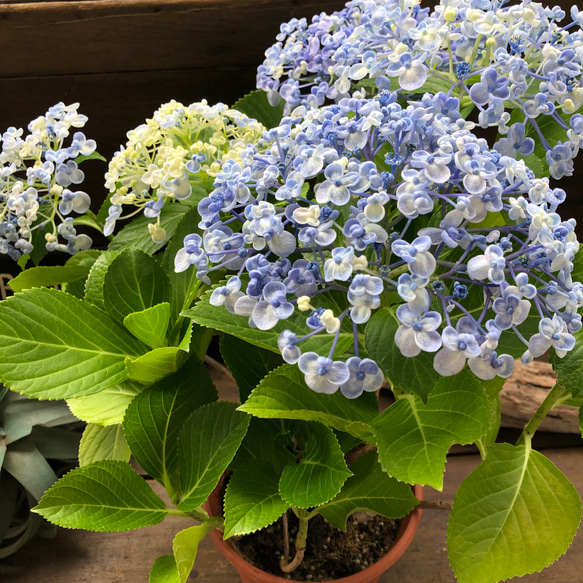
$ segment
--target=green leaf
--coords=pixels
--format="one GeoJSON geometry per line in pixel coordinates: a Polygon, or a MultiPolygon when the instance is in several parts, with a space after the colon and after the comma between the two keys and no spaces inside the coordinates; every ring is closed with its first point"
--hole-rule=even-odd
{"type": "Polygon", "coordinates": [[[16,263],[22,269],[20,270],[25,270],[29,260],[31,259],[30,254],[22,254],[19,258],[16,263]]]}
{"type": "Polygon", "coordinates": [[[186,420],[198,407],[217,400],[217,393],[203,364],[190,359],[178,372],[147,388],[133,400],[127,410],[123,423],[124,433],[134,456],[143,469],[151,476],[163,484],[171,492],[179,487],[177,475],[178,469],[178,433],[186,420]]]}
{"type": "Polygon", "coordinates": [[[166,346],[166,334],[170,320],[170,303],[164,302],[153,306],[142,311],[129,314],[124,318],[123,324],[133,335],[152,348],[157,348],[166,346]]]}
{"type": "Polygon", "coordinates": [[[176,347],[162,347],[153,350],[136,359],[126,359],[126,366],[129,379],[146,384],[151,384],[163,378],[169,374],[176,372],[188,358],[188,353],[176,347]]]}
{"type": "Polygon", "coordinates": [[[210,329],[196,325],[193,321],[190,321],[185,335],[179,345],[181,349],[189,352],[195,358],[202,361],[205,357],[209,346],[212,340],[214,331],[210,329]]]}
{"type": "Polygon", "coordinates": [[[466,370],[453,377],[444,378],[436,384],[425,403],[416,395],[404,395],[380,415],[373,424],[378,440],[379,459],[384,469],[389,475],[409,484],[429,485],[441,492],[447,451],[453,443],[466,444],[471,443],[483,436],[490,424],[490,410],[487,398],[482,387],[472,374],[466,370]]]}
{"type": "Polygon", "coordinates": [[[47,253],[45,234],[52,232],[52,225],[48,223],[42,228],[37,228],[32,231],[32,239],[33,249],[30,254],[30,258],[37,267],[47,253]]]}
{"type": "Polygon", "coordinates": [[[128,248],[138,249],[151,256],[162,248],[172,238],[185,214],[204,196],[206,196],[206,191],[193,187],[193,192],[187,201],[174,202],[165,204],[161,211],[160,218],[160,225],[166,232],[165,238],[159,242],[153,242],[148,229],[148,224],[157,222],[141,214],[125,226],[112,240],[109,246],[109,251],[122,251],[128,248]]]}
{"type": "MultiPolygon", "coordinates": [[[[305,324],[305,314],[297,313],[288,319],[279,322],[273,329],[265,331],[249,327],[248,317],[232,314],[223,307],[210,305],[209,300],[212,290],[208,290],[195,305],[193,308],[182,313],[183,316],[191,318],[198,324],[236,336],[251,344],[281,354],[276,341],[282,331],[287,329],[297,334],[299,339],[309,331],[305,324]]],[[[326,334],[315,336],[302,342],[302,352],[313,351],[323,355],[328,353],[334,341],[334,335],[326,334]]],[[[354,344],[352,327],[346,322],[340,333],[335,354],[342,354],[354,344]]],[[[331,295],[326,296],[323,294],[319,296],[318,306],[333,309],[337,315],[345,308],[341,308],[331,295]]]]}
{"type": "Polygon", "coordinates": [[[173,552],[176,566],[178,571],[180,583],[186,583],[192,570],[196,557],[199,544],[206,535],[220,525],[221,521],[212,518],[199,525],[183,530],[176,534],[173,543],[173,552]]]}
{"type": "Polygon", "coordinates": [[[104,426],[114,425],[122,422],[127,408],[136,395],[140,393],[144,387],[141,383],[130,381],[126,381],[119,384],[92,395],[68,399],[67,403],[70,409],[76,417],[86,422],[104,426]]]}
{"type": "Polygon", "coordinates": [[[409,485],[388,476],[382,469],[374,452],[370,452],[357,460],[349,466],[354,475],[347,480],[340,493],[332,500],[319,509],[320,514],[334,526],[342,530],[346,530],[346,521],[351,514],[358,511],[369,511],[386,517],[395,519],[404,517],[418,504],[418,500],[413,494],[409,485]]]}
{"type": "Polygon", "coordinates": [[[268,419],[261,419],[257,417],[252,417],[247,432],[235,457],[230,467],[236,469],[247,467],[253,467],[264,462],[268,462],[274,470],[280,474],[285,466],[295,460],[295,456],[284,445],[292,443],[287,431],[287,424],[284,420],[268,419]]]}
{"type": "Polygon", "coordinates": [[[78,528],[100,532],[113,532],[130,530],[160,523],[168,515],[168,510],[163,501],[155,494],[147,483],[126,462],[106,460],[73,470],[60,479],[43,497],[39,503],[33,510],[55,524],[69,528],[78,528]]]}
{"type": "Polygon", "coordinates": [[[559,358],[554,350],[550,350],[549,359],[554,371],[557,376],[557,382],[570,391],[574,397],[579,397],[583,396],[583,330],[573,334],[576,340],[574,348],[566,354],[563,358],[559,358]]]}
{"type": "Polygon", "coordinates": [[[105,275],[111,264],[120,252],[104,251],[92,266],[85,284],[85,300],[104,310],[105,308],[103,297],[103,293],[105,281],[105,275]]]}
{"type": "Polygon", "coordinates": [[[98,461],[107,460],[116,460],[128,462],[131,456],[130,449],[125,438],[121,424],[104,427],[92,424],[88,424],[84,430],[79,449],[79,466],[86,466],[98,461]]]}
{"type": "Polygon", "coordinates": [[[441,377],[433,367],[434,353],[421,352],[418,356],[410,358],[403,356],[394,341],[395,334],[400,324],[397,318],[395,309],[384,308],[375,312],[365,327],[365,343],[366,349],[371,359],[375,360],[392,386],[411,392],[425,400],[435,384],[441,377]]]}
{"type": "Polygon", "coordinates": [[[283,501],[278,491],[278,486],[280,475],[274,471],[270,464],[264,462],[237,469],[232,476],[227,486],[224,504],[225,527],[224,538],[252,533],[273,523],[288,509],[289,505],[283,501]]]}
{"type": "Polygon", "coordinates": [[[456,495],[448,525],[447,545],[450,561],[459,583],[490,583],[539,571],[554,562],[567,550],[577,530],[581,517],[581,502],[575,488],[551,461],[541,454],[525,446],[513,446],[509,444],[495,444],[490,448],[487,458],[462,483],[456,495]]]}
{"type": "Polygon", "coordinates": [[[62,399],[95,393],[124,381],[127,377],[125,359],[134,358],[145,352],[146,347],[102,311],[87,303],[55,289],[39,288],[22,292],[0,303],[0,379],[10,388],[28,396],[43,399],[62,399]]]}
{"type": "Polygon", "coordinates": [[[89,227],[97,231],[102,232],[104,224],[99,222],[97,216],[92,211],[88,210],[83,215],[73,218],[73,226],[82,226],[89,227]]]}
{"type": "Polygon", "coordinates": [[[282,120],[285,103],[282,99],[276,107],[271,106],[268,101],[266,92],[262,90],[254,90],[240,99],[233,105],[233,109],[235,109],[262,123],[266,128],[270,129],[278,126],[282,120]]]}
{"type": "Polygon", "coordinates": [[[490,418],[490,423],[488,428],[484,435],[480,439],[476,440],[476,444],[480,449],[481,452],[485,452],[495,442],[498,435],[501,424],[501,406],[500,393],[506,381],[506,378],[496,377],[490,381],[478,380],[485,390],[489,404],[490,418]]]}
{"type": "Polygon", "coordinates": [[[375,438],[370,424],[379,412],[375,394],[367,393],[354,400],[348,400],[339,392],[329,395],[314,392],[305,385],[303,373],[294,365],[284,365],[269,374],[251,394],[248,400],[238,409],[256,416],[264,418],[297,419],[309,421],[318,421],[336,429],[343,431],[374,444],[375,438]]]}
{"type": "Polygon", "coordinates": [[[180,472],[181,498],[178,509],[188,512],[194,510],[205,501],[217,484],[221,476],[233,458],[247,430],[249,423],[249,416],[237,411],[235,403],[223,401],[202,406],[184,422],[178,438],[178,456],[180,472]]]}
{"type": "Polygon", "coordinates": [[[82,163],[86,160],[90,160],[95,159],[105,162],[109,161],[97,152],[95,150],[93,153],[86,155],[80,155],[76,157],[74,161],[78,164],[82,163]]]}
{"type": "Polygon", "coordinates": [[[59,266],[43,267],[33,267],[22,272],[10,281],[10,286],[16,293],[33,287],[49,287],[82,279],[87,276],[90,270],[90,266],[76,266],[72,267],[66,266],[59,266]]]}
{"type": "Polygon", "coordinates": [[[157,558],[153,565],[149,575],[149,583],[180,583],[180,579],[174,555],[170,554],[168,555],[164,555],[157,558]]]}
{"type": "Polygon", "coordinates": [[[173,237],[170,241],[164,253],[162,260],[162,267],[169,277],[173,292],[172,313],[172,322],[176,322],[180,313],[190,307],[194,298],[192,296],[195,290],[202,284],[196,277],[196,270],[194,267],[178,273],[175,272],[174,263],[177,252],[184,247],[184,238],[188,235],[193,233],[202,234],[198,226],[200,219],[197,208],[190,208],[184,215],[179,224],[173,237]]]}
{"type": "Polygon", "coordinates": [[[346,464],[343,453],[336,437],[331,429],[320,423],[309,423],[310,433],[300,464],[292,463],[284,468],[279,484],[279,491],[281,496],[289,505],[304,508],[319,506],[329,501],[338,494],[348,477],[352,475],[346,464]]]}
{"type": "Polygon", "coordinates": [[[220,345],[221,354],[229,370],[237,382],[241,402],[245,402],[252,391],[267,374],[284,363],[281,356],[271,351],[252,346],[243,340],[230,335],[223,335],[220,345]]]}
{"type": "Polygon", "coordinates": [[[572,280],[578,282],[583,283],[583,247],[580,247],[575,256],[573,263],[573,269],[571,273],[572,280]]]}
{"type": "Polygon", "coordinates": [[[121,321],[130,313],[142,311],[163,302],[170,302],[172,294],[168,277],[155,259],[134,248],[126,250],[114,259],[104,277],[103,300],[106,311],[113,317],[121,321]]]}
{"type": "MultiPolygon", "coordinates": [[[[526,349],[525,344],[513,333],[510,330],[502,334],[498,343],[497,352],[500,354],[505,353],[510,355],[516,359],[520,358],[526,349]]],[[[531,336],[537,333],[540,320],[539,314],[535,311],[533,311],[520,326],[520,332],[525,339],[529,340],[531,336]]]]}

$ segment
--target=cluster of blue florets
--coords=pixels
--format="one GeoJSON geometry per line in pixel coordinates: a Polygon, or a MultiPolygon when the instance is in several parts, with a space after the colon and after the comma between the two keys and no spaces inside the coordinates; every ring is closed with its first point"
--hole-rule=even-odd
{"type": "Polygon", "coordinates": [[[534,152],[535,140],[544,147],[540,157],[545,159],[550,175],[556,179],[573,174],[573,160],[579,149],[583,120],[580,115],[569,118],[583,106],[583,89],[580,85],[583,62],[583,14],[575,5],[571,10],[571,23],[560,25],[567,15],[558,7],[548,8],[528,0],[510,7],[497,0],[443,0],[430,12],[412,0],[351,0],[339,13],[317,15],[308,26],[306,19],[294,19],[283,25],[274,45],[266,51],[264,63],[258,69],[257,86],[267,92],[271,104],[284,98],[288,114],[301,103],[311,108],[349,96],[358,87],[370,94],[391,87],[408,96],[441,89],[461,99],[463,108],[478,108],[480,127],[496,127],[500,134],[508,134],[494,147],[507,156],[529,156],[534,152]],[[563,130],[549,143],[540,124],[549,119],[563,130]]]}
{"type": "Polygon", "coordinates": [[[11,127],[1,135],[0,170],[0,253],[7,254],[15,260],[34,251],[33,232],[38,229],[44,231],[45,247],[49,251],[59,250],[72,254],[92,246],[92,240],[87,234],[77,234],[72,213],[83,214],[89,209],[91,200],[88,194],[75,188],[84,181],[84,175],[77,162],[80,156],[89,156],[95,151],[96,143],[79,131],[74,131],[72,138],[68,139],[73,128],[78,129],[85,125],[87,117],[77,112],[78,104],[67,106],[60,102],[48,110],[46,114],[32,121],[28,126],[29,134],[23,138],[24,130],[11,127]]]}
{"type": "Polygon", "coordinates": [[[497,349],[501,338],[511,334],[523,342],[525,363],[553,346],[560,356],[572,349],[582,320],[577,310],[583,303],[583,285],[571,281],[572,261],[578,249],[574,220],[562,221],[556,210],[565,197],[564,190],[550,188],[548,180],[536,178],[523,162],[489,147],[486,141],[471,134],[474,124],[460,117],[458,100],[439,93],[401,107],[396,94],[386,91],[371,99],[352,97],[319,109],[301,107],[241,153],[241,162],[226,161],[216,178],[213,191],[199,203],[201,235],[188,235],[174,262],[177,272],[194,266],[198,277],[209,284],[212,271],[228,270],[234,275],[213,290],[209,302],[248,319],[250,325],[264,331],[279,327],[279,346],[285,362],[298,364],[310,389],[330,394],[339,389],[350,399],[379,388],[384,378],[375,361],[359,356],[363,328],[380,305],[393,305],[399,324],[394,341],[404,356],[413,357],[423,352],[434,353],[434,368],[444,376],[457,374],[467,364],[480,379],[510,376],[515,360],[497,349]],[[523,323],[538,320],[538,333],[521,331],[523,323]]]}

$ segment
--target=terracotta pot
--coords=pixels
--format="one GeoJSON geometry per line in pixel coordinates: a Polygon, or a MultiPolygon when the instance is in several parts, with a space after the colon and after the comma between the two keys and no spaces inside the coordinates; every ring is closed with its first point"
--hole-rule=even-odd
{"type": "MultiPolygon", "coordinates": [[[[344,578],[332,580],[336,583],[377,583],[381,575],[399,559],[411,542],[419,524],[422,512],[419,508],[415,509],[401,521],[401,526],[396,539],[391,549],[381,559],[364,570],[344,578]]],[[[209,534],[215,545],[224,557],[238,570],[242,583],[299,583],[293,580],[283,578],[263,571],[253,566],[234,550],[228,542],[223,540],[221,532],[216,529],[209,534]]],[[[211,516],[221,516],[221,507],[220,492],[222,484],[222,479],[204,506],[211,516]]],[[[421,501],[423,490],[421,486],[416,485],[413,490],[416,497],[421,501]]]]}

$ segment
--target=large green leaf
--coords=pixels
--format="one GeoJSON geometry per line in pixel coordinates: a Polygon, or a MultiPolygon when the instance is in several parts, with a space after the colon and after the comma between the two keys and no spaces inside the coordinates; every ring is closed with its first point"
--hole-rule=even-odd
{"type": "Polygon", "coordinates": [[[0,379],[8,386],[25,395],[42,399],[62,399],[95,393],[125,380],[127,376],[125,365],[126,358],[135,358],[146,351],[146,347],[106,314],[94,306],[67,294],[53,289],[39,288],[22,292],[0,303],[0,379]]]}
{"type": "Polygon", "coordinates": [[[105,276],[110,265],[119,254],[119,252],[105,251],[100,256],[95,262],[91,268],[85,284],[85,300],[104,310],[105,308],[103,297],[105,281],[105,276]]]}
{"type": "Polygon", "coordinates": [[[124,318],[123,324],[133,335],[152,348],[157,348],[166,346],[166,334],[170,320],[170,303],[164,302],[153,306],[142,311],[129,314],[124,318]]]}
{"type": "Polygon", "coordinates": [[[447,545],[450,561],[459,583],[490,583],[539,571],[557,560],[569,548],[581,518],[581,503],[575,488],[552,462],[539,453],[526,446],[513,446],[509,444],[495,444],[490,448],[487,458],[462,483],[456,495],[448,525],[447,545]]]}
{"type": "Polygon", "coordinates": [[[574,334],[576,341],[575,347],[562,358],[559,358],[554,350],[550,350],[549,359],[557,376],[557,382],[568,390],[576,397],[583,396],[583,330],[574,334]]]}
{"type": "Polygon", "coordinates": [[[137,381],[146,384],[151,384],[177,371],[188,358],[188,353],[176,347],[161,347],[153,350],[135,359],[126,359],[126,367],[129,379],[137,381]]]}
{"type": "Polygon", "coordinates": [[[123,423],[124,432],[133,454],[143,469],[151,476],[162,483],[171,493],[179,487],[178,476],[178,433],[186,420],[198,407],[217,400],[217,394],[208,374],[202,364],[190,359],[178,372],[147,388],[133,400],[127,410],[123,423]]]}
{"type": "Polygon", "coordinates": [[[188,528],[177,533],[173,541],[173,552],[179,576],[180,583],[186,583],[192,570],[197,553],[199,544],[206,535],[220,525],[221,520],[212,518],[199,525],[188,528]]]}
{"type": "Polygon", "coordinates": [[[228,368],[237,382],[241,402],[245,402],[252,391],[268,373],[283,364],[282,356],[271,351],[259,348],[251,345],[245,341],[230,335],[223,335],[220,345],[221,354],[228,368]]]}
{"type": "Polygon", "coordinates": [[[268,101],[266,92],[262,90],[254,90],[237,101],[233,106],[233,108],[260,122],[269,129],[278,126],[283,116],[285,102],[282,99],[277,106],[271,106],[268,101]]]}
{"type": "Polygon", "coordinates": [[[239,409],[255,416],[265,418],[298,419],[309,421],[318,421],[336,429],[343,431],[374,444],[375,438],[370,424],[378,413],[378,404],[375,394],[367,393],[354,400],[348,400],[340,392],[330,395],[317,393],[308,388],[304,381],[304,376],[295,365],[284,365],[267,375],[246,401],[239,409]]]}
{"type": "Polygon", "coordinates": [[[164,555],[157,558],[152,567],[149,576],[149,583],[180,583],[180,578],[176,564],[176,562],[173,554],[167,554],[169,555],[164,555]]]}
{"type": "Polygon", "coordinates": [[[379,463],[375,452],[370,452],[357,460],[349,466],[354,475],[349,477],[341,491],[336,497],[321,507],[319,511],[331,524],[342,530],[346,530],[346,521],[351,514],[357,511],[369,511],[390,518],[400,518],[408,514],[418,503],[409,485],[388,476],[382,469],[379,463]]]}
{"type": "Polygon", "coordinates": [[[67,266],[33,267],[22,272],[10,281],[10,286],[16,293],[33,287],[51,287],[60,284],[66,283],[85,278],[88,274],[91,266],[83,265],[81,266],[67,266]]]}
{"type": "Polygon", "coordinates": [[[226,489],[224,508],[225,524],[224,538],[252,533],[273,523],[288,509],[289,505],[283,501],[278,491],[278,486],[280,475],[274,471],[270,464],[261,462],[238,469],[232,476],[226,489]]]}
{"type": "Polygon", "coordinates": [[[392,386],[411,392],[425,400],[433,387],[440,377],[433,367],[434,354],[422,352],[416,357],[409,358],[403,356],[394,341],[395,334],[400,324],[393,309],[385,308],[375,312],[367,324],[365,330],[365,345],[370,358],[375,360],[392,386]]]}
{"type": "Polygon", "coordinates": [[[249,416],[236,410],[236,404],[225,401],[203,405],[185,421],[179,434],[178,445],[178,456],[180,472],[181,500],[178,505],[179,509],[188,512],[197,508],[206,500],[219,481],[220,477],[233,458],[247,430],[249,423],[249,416]]]}
{"type": "Polygon", "coordinates": [[[68,399],[67,404],[74,415],[86,422],[104,426],[114,425],[122,422],[127,408],[136,395],[140,393],[145,387],[140,383],[131,381],[126,381],[92,395],[68,399]]]}
{"type": "Polygon", "coordinates": [[[155,494],[147,483],[126,462],[106,460],[73,470],[60,479],[43,497],[39,503],[33,510],[55,524],[69,528],[78,528],[100,532],[112,532],[129,530],[160,523],[168,515],[168,509],[160,498],[155,494]]]}
{"type": "Polygon", "coordinates": [[[112,425],[105,427],[92,424],[88,424],[84,430],[79,449],[79,466],[86,466],[98,461],[107,460],[118,460],[128,462],[131,456],[131,452],[125,438],[121,424],[112,425]]]}
{"type": "Polygon", "coordinates": [[[319,506],[334,498],[340,491],[347,478],[352,475],[346,464],[343,453],[333,431],[328,427],[320,423],[309,423],[310,434],[300,462],[287,465],[284,469],[279,484],[279,491],[282,498],[292,506],[303,508],[319,506]]]}
{"type": "MultiPolygon", "coordinates": [[[[249,326],[248,317],[235,315],[229,312],[222,306],[210,306],[209,299],[213,290],[209,290],[190,310],[184,311],[182,315],[191,318],[198,324],[233,335],[261,348],[280,353],[277,343],[278,337],[283,330],[289,330],[297,334],[299,339],[310,331],[305,324],[305,314],[297,312],[290,318],[281,321],[271,330],[260,330],[249,326]]],[[[301,345],[303,352],[314,351],[320,354],[328,354],[334,340],[334,334],[320,334],[306,340],[301,345]]],[[[343,353],[353,344],[353,331],[345,319],[335,352],[336,356],[343,353]]],[[[319,295],[318,300],[318,306],[333,309],[335,314],[341,313],[343,308],[339,305],[331,295],[319,295]]]]}
{"type": "Polygon", "coordinates": [[[129,314],[133,312],[139,312],[163,302],[170,302],[172,294],[170,283],[168,277],[157,261],[138,249],[131,248],[122,252],[113,260],[106,273],[104,279],[103,300],[106,311],[113,317],[121,321],[129,314]]]}
{"type": "Polygon", "coordinates": [[[190,198],[185,201],[166,203],[160,214],[160,226],[166,230],[166,237],[158,243],[153,241],[148,229],[149,223],[156,223],[155,219],[147,218],[142,214],[131,221],[113,238],[109,246],[109,251],[122,251],[131,247],[138,249],[151,256],[162,248],[171,239],[184,216],[207,192],[193,185],[193,192],[190,198]]]}
{"type": "Polygon", "coordinates": [[[388,408],[374,421],[373,426],[377,435],[379,458],[384,470],[391,476],[403,482],[414,484],[429,485],[439,490],[443,488],[443,477],[447,451],[453,443],[466,444],[471,443],[483,436],[490,425],[490,410],[487,397],[479,382],[466,370],[454,377],[444,378],[436,384],[425,403],[416,395],[404,395],[388,408]]]}

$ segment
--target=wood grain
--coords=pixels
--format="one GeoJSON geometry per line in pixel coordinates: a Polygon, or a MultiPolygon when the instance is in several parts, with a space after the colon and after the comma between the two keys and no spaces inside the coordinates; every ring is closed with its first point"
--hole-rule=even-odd
{"type": "MultiPolygon", "coordinates": [[[[536,411],[556,382],[556,376],[548,362],[536,361],[527,366],[522,365],[518,359],[515,364],[515,370],[506,383],[500,394],[502,411],[502,427],[514,427],[522,429],[533,416],[536,411]]],[[[542,422],[540,426],[540,431],[570,433],[580,434],[578,419],[578,411],[575,407],[559,406],[553,409],[542,422]]]]}

